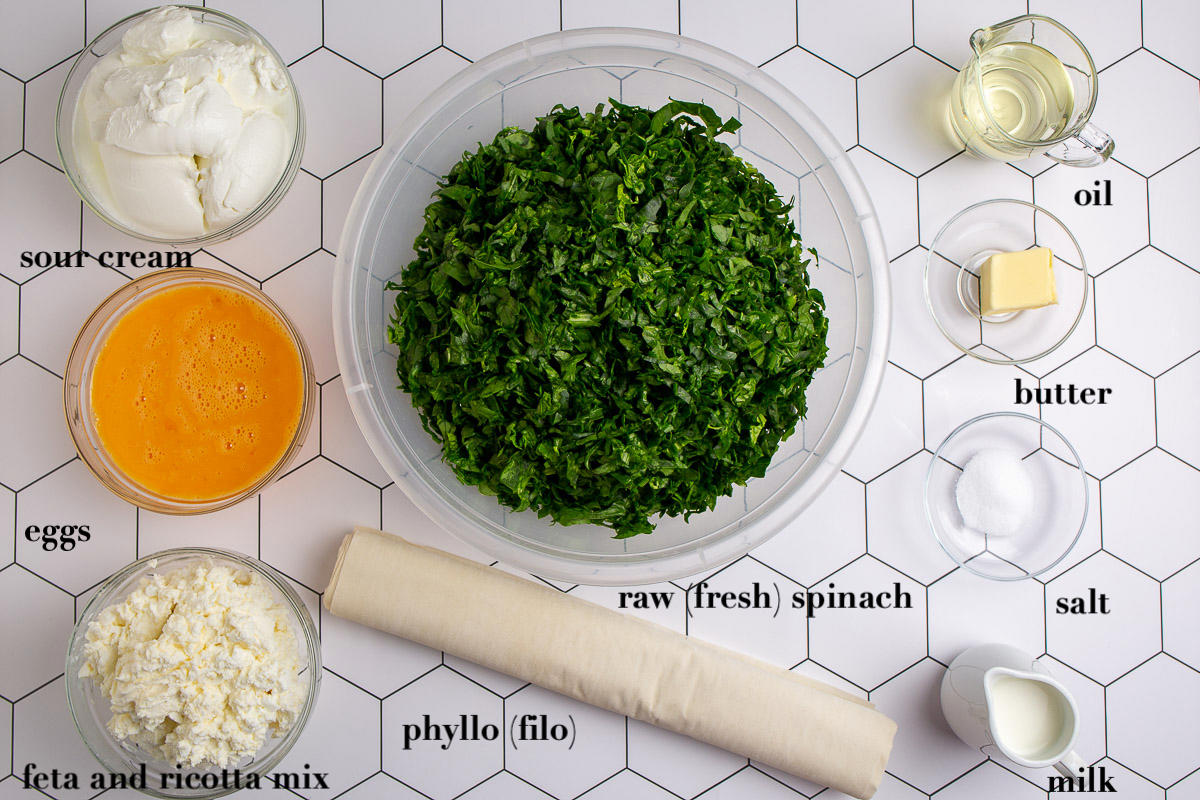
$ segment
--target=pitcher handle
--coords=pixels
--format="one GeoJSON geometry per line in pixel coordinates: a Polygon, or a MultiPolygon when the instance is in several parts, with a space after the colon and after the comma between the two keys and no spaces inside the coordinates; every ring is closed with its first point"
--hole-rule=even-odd
{"type": "Polygon", "coordinates": [[[1080,779],[1081,773],[1086,772],[1088,765],[1076,752],[1072,751],[1067,753],[1057,762],[1052,766],[1063,776],[1070,779],[1080,779]]]}
{"type": "Polygon", "coordinates": [[[1062,142],[1046,151],[1046,155],[1057,162],[1070,166],[1083,167],[1095,166],[1104,163],[1111,155],[1115,147],[1113,138],[1089,121],[1077,135],[1062,142]]]}

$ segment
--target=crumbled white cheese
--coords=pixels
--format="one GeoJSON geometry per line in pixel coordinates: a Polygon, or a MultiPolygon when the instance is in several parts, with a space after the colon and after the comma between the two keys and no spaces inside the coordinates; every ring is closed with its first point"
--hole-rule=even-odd
{"type": "Polygon", "coordinates": [[[307,695],[307,678],[301,675],[300,645],[284,606],[274,598],[265,580],[251,571],[203,561],[167,573],[148,576],[124,601],[105,608],[88,627],[81,677],[93,678],[110,701],[113,715],[108,728],[120,740],[129,740],[171,765],[227,767],[256,752],[270,736],[280,736],[292,727],[307,695]]]}

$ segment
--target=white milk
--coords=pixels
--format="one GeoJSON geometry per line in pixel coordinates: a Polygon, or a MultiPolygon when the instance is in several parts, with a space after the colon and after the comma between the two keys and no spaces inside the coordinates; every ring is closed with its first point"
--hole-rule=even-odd
{"type": "Polygon", "coordinates": [[[1052,685],[1039,680],[1001,674],[991,682],[989,709],[996,742],[1003,749],[1028,761],[1041,761],[1055,756],[1064,746],[1073,724],[1072,714],[1060,692],[1052,685]]]}

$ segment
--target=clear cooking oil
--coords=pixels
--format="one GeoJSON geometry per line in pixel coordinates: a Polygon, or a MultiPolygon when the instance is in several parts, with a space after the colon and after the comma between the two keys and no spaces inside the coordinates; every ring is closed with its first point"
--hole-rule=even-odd
{"type": "Polygon", "coordinates": [[[967,149],[981,156],[1003,160],[1027,156],[1034,152],[1033,143],[1047,143],[1063,135],[1072,119],[1075,99],[1074,84],[1067,68],[1059,58],[1040,46],[1024,42],[1005,42],[986,48],[959,73],[951,94],[950,119],[955,131],[967,149]],[[1027,145],[1011,139],[1023,140],[1027,145]]]}

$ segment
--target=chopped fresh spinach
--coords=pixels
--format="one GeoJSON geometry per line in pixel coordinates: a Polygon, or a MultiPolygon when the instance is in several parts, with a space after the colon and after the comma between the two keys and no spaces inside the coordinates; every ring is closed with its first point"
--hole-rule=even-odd
{"type": "Polygon", "coordinates": [[[594,523],[610,527],[619,539],[653,531],[655,514],[686,515],[710,508],[735,485],[762,475],[781,441],[789,436],[805,410],[805,390],[827,353],[823,297],[809,285],[810,250],[805,252],[789,216],[792,206],[779,198],[771,182],[716,138],[741,126],[702,104],[674,101],[655,111],[612,101],[590,113],[558,105],[529,131],[510,127],[462,158],[441,181],[414,246],[417,257],[402,271],[388,338],[399,348],[398,377],[457,477],[515,510],[531,509],[561,524],[594,523]]]}

